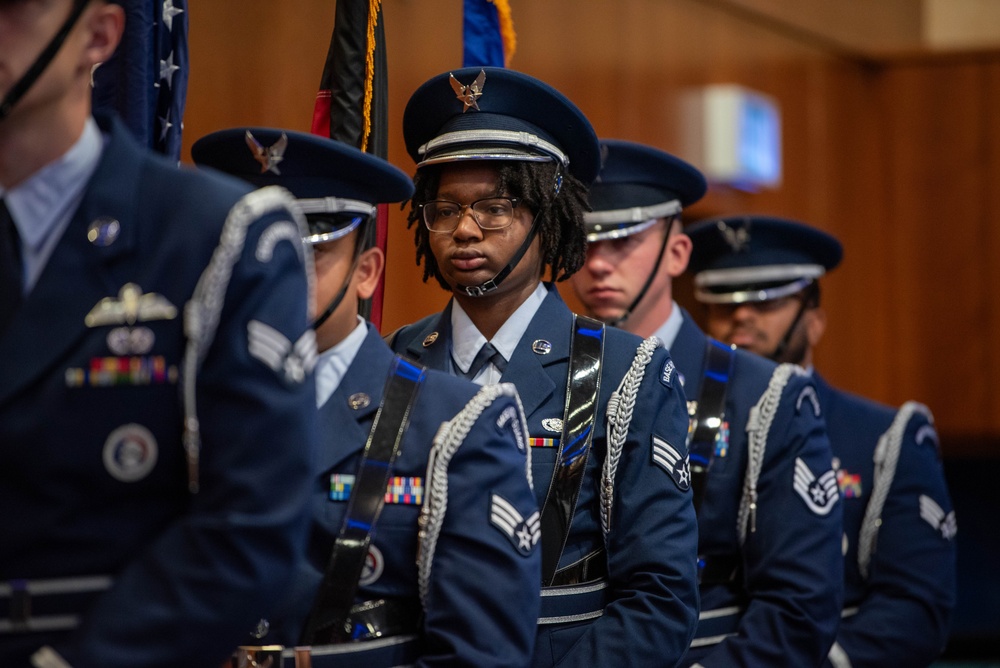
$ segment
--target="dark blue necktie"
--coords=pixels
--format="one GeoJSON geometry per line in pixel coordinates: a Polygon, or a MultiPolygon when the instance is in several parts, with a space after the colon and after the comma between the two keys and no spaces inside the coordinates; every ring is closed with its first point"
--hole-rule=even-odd
{"type": "Polygon", "coordinates": [[[5,202],[0,198],[0,334],[5,332],[13,317],[20,306],[23,299],[22,266],[20,248],[20,239],[17,231],[5,202]]]}
{"type": "Polygon", "coordinates": [[[487,363],[492,363],[502,374],[507,367],[507,361],[499,351],[490,342],[486,342],[476,355],[468,371],[463,376],[470,380],[474,379],[477,375],[487,363]]]}

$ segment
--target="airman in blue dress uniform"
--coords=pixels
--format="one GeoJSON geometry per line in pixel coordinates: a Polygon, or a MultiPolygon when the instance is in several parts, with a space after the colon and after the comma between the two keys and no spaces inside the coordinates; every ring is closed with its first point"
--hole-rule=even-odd
{"type": "Polygon", "coordinates": [[[429,366],[485,384],[503,381],[516,385],[527,416],[536,494],[542,513],[542,607],[533,666],[675,665],[685,653],[697,620],[696,529],[687,465],[685,400],[670,356],[655,343],[571,314],[553,285],[540,280],[546,268],[557,281],[577,271],[583,259],[586,187],[600,168],[597,140],[586,117],[560,93],[532,77],[510,70],[469,68],[433,77],[415,92],[404,111],[404,135],[410,155],[418,164],[410,218],[425,271],[454,296],[445,310],[392,334],[392,346],[429,366]]]}
{"type": "MultiPolygon", "coordinates": [[[[825,413],[844,510],[845,605],[841,624],[828,658],[827,666],[928,666],[943,649],[955,600],[955,516],[945,483],[932,416],[926,407],[911,401],[896,410],[834,388],[813,371],[819,404],[825,413]]],[[[708,305],[709,330],[715,336],[780,361],[795,363],[812,370],[812,350],[822,335],[826,318],[820,306],[818,278],[838,264],[843,253],[840,243],[830,235],[797,222],[763,216],[742,216],[706,221],[688,231],[695,245],[692,259],[697,298],[708,305]]]]}
{"type": "Polygon", "coordinates": [[[0,323],[0,495],[0,666],[220,666],[256,620],[271,613],[304,551],[308,527],[309,475],[315,437],[314,385],[309,372],[315,356],[304,249],[298,239],[305,223],[286,192],[255,191],[238,180],[184,170],[139,146],[116,119],[90,116],[90,67],[110,56],[122,34],[122,8],[103,2],[50,2],[0,2],[0,191],[0,237],[14,241],[0,265],[1,274],[17,263],[17,271],[0,279],[4,305],[13,307],[0,323]],[[26,88],[4,77],[24,72],[61,25],[70,26],[67,39],[43,75],[26,88]],[[266,327],[280,346],[265,358],[254,347],[250,331],[266,327]]]}
{"type": "Polygon", "coordinates": [[[813,383],[796,367],[776,364],[709,339],[672,299],[672,280],[685,271],[692,247],[679,222],[682,209],[700,199],[706,191],[706,180],[693,166],[658,149],[626,141],[602,140],[603,168],[589,195],[593,211],[585,215],[589,244],[586,264],[571,280],[578,297],[594,316],[643,336],[654,334],[666,344],[683,382],[692,417],[690,450],[698,515],[701,612],[698,630],[684,664],[707,666],[817,666],[829,648],[840,615],[840,513],[829,446],[813,383]]]}
{"type": "MultiPolygon", "coordinates": [[[[342,143],[308,134],[267,128],[239,128],[212,133],[193,144],[194,160],[263,185],[280,183],[292,191],[310,226],[305,242],[314,248],[317,306],[316,332],[320,355],[316,372],[321,446],[313,485],[313,528],[310,552],[284,615],[269,620],[271,633],[258,632],[257,645],[310,643],[311,665],[525,666],[530,660],[539,605],[540,554],[537,504],[530,484],[526,425],[512,384],[482,388],[468,381],[397,359],[372,325],[358,317],[358,300],[370,298],[381,276],[385,257],[380,249],[367,245],[378,204],[408,199],[414,190],[410,177],[387,162],[342,143]],[[374,420],[384,423],[405,410],[408,419],[389,472],[381,472],[374,496],[385,501],[353,564],[344,554],[344,524],[355,520],[359,506],[376,502],[362,481],[378,443],[369,441],[374,420]],[[350,592],[338,623],[351,632],[325,632],[318,620],[335,611],[338,596],[322,594],[325,584],[350,592]],[[413,404],[393,390],[394,374],[420,375],[413,404]],[[280,156],[280,174],[262,169],[255,155],[280,156]]],[[[287,666],[295,652],[285,649],[287,666]]]]}

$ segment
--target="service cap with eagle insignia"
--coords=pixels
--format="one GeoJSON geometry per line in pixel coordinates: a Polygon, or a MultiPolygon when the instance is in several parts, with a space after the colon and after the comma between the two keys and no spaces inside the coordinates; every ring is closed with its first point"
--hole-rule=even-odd
{"type": "Polygon", "coordinates": [[[526,74],[503,68],[474,67],[454,70],[433,77],[417,89],[406,105],[403,118],[403,130],[407,151],[419,168],[440,163],[475,160],[555,161],[585,184],[591,183],[599,171],[600,161],[597,137],[585,115],[566,97],[550,86],[526,74]]]}
{"type": "Polygon", "coordinates": [[[694,244],[688,268],[694,276],[695,296],[700,302],[714,304],[725,303],[734,304],[773,300],[798,292],[838,265],[842,257],[842,247],[839,241],[827,233],[795,221],[765,216],[735,216],[700,222],[684,230],[694,244]]]}
{"type": "Polygon", "coordinates": [[[633,142],[611,139],[601,139],[602,166],[600,174],[589,190],[589,200],[592,211],[584,213],[588,242],[620,238],[636,234],[651,227],[660,219],[680,214],[683,208],[700,200],[707,190],[707,181],[699,170],[679,158],[658,149],[633,142]]]}
{"type": "Polygon", "coordinates": [[[301,241],[314,245],[336,240],[375,220],[378,203],[404,201],[412,195],[413,185],[409,175],[384,160],[344,143],[313,134],[266,127],[241,127],[216,131],[197,140],[192,147],[192,157],[199,166],[211,167],[238,177],[259,187],[278,185],[291,191],[299,208],[306,217],[309,234],[301,241]]]}

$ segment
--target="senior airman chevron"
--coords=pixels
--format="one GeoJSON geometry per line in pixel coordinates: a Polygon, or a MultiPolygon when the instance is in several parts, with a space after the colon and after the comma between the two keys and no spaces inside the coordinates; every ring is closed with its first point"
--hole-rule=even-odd
{"type": "Polygon", "coordinates": [[[951,540],[957,533],[957,522],[954,510],[946,514],[939,504],[928,496],[923,494],[919,496],[920,516],[926,521],[947,540],[951,540]]]}
{"type": "Polygon", "coordinates": [[[493,494],[492,499],[490,516],[491,524],[507,536],[518,552],[524,555],[530,554],[533,548],[538,542],[541,536],[540,521],[540,514],[537,510],[525,520],[519,511],[509,502],[498,494],[493,494]]]}
{"type": "Polygon", "coordinates": [[[653,461],[668,473],[681,490],[688,490],[691,478],[689,460],[687,456],[682,458],[680,453],[673,445],[653,435],[652,442],[653,461]]]}
{"type": "Polygon", "coordinates": [[[253,320],[248,323],[248,348],[251,355],[278,373],[283,372],[285,379],[291,382],[302,382],[315,365],[317,358],[314,330],[308,329],[294,344],[279,331],[263,322],[253,320]]]}

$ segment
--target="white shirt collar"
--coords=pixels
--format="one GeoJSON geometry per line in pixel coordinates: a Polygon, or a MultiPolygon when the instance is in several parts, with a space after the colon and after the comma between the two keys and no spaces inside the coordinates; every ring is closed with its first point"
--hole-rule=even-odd
{"type": "Polygon", "coordinates": [[[35,173],[15,188],[6,192],[0,189],[0,197],[4,197],[24,246],[36,251],[56,228],[58,223],[70,212],[74,211],[82,198],[83,191],[90,177],[96,169],[103,147],[100,131],[93,118],[88,118],[81,136],[67,152],[35,173]]]}
{"type": "Polygon", "coordinates": [[[358,324],[347,337],[332,347],[322,352],[318,359],[315,378],[317,408],[321,408],[336,390],[356,357],[367,336],[367,323],[358,315],[358,324]]]}
{"type": "Polygon", "coordinates": [[[682,325],[684,319],[682,311],[676,302],[672,300],[672,306],[670,315],[666,321],[653,333],[663,344],[668,351],[671,348],[682,325]]]}
{"type": "MultiPolygon", "coordinates": [[[[544,284],[539,282],[535,289],[505,322],[490,341],[499,352],[509,361],[528,326],[548,294],[548,290],[544,284]]],[[[453,300],[451,317],[452,335],[452,364],[463,374],[468,371],[477,353],[487,341],[461,307],[457,300],[453,300]]],[[[483,385],[499,382],[501,374],[492,364],[487,364],[473,381],[483,385]]]]}

